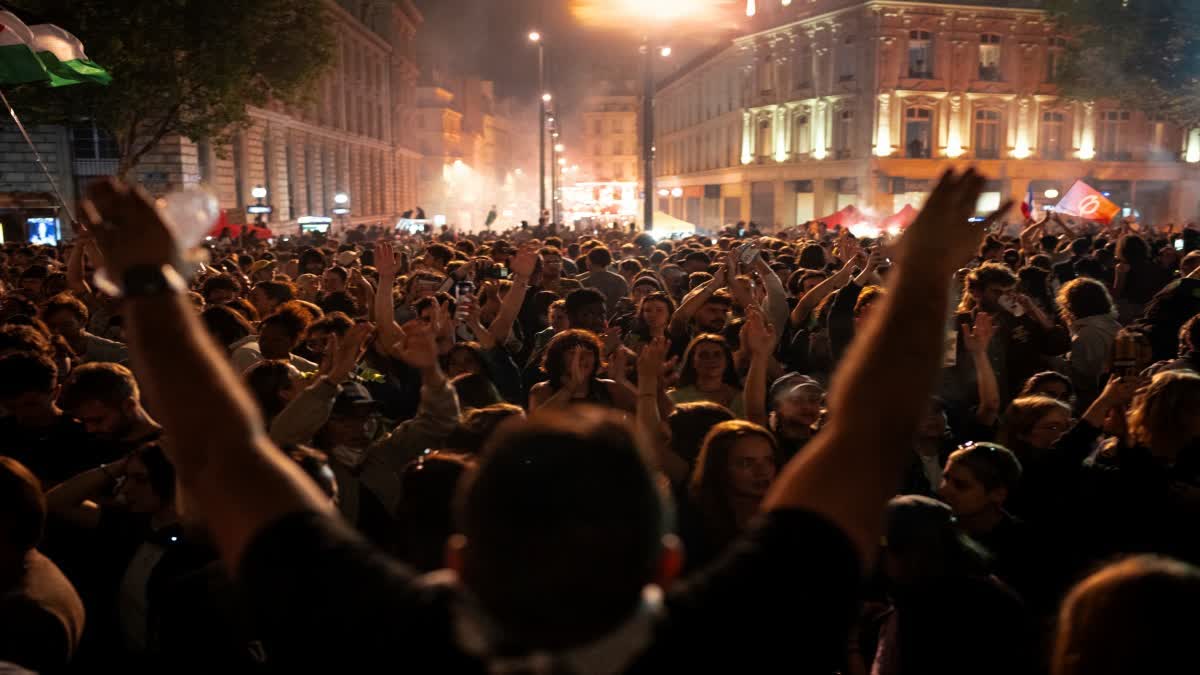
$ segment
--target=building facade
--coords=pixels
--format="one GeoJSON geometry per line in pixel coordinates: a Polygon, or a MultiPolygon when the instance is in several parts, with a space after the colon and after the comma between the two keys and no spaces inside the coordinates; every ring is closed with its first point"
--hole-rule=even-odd
{"type": "MultiPolygon", "coordinates": [[[[272,228],[288,232],[300,217],[331,215],[334,194],[346,193],[352,214],[343,222],[383,222],[416,205],[420,156],[412,129],[416,115],[417,68],[415,38],[423,18],[410,0],[328,0],[327,8],[336,40],[336,62],[315,86],[319,94],[310,106],[294,107],[277,104],[249,108],[250,124],[225,148],[177,137],[166,139],[133,171],[138,181],[156,195],[203,183],[215,193],[231,222],[245,222],[255,187],[267,188],[266,202],[275,208],[267,218],[272,228]]],[[[71,128],[38,128],[34,134],[40,151],[72,207],[81,189],[95,177],[115,173],[118,155],[111,136],[89,124],[71,128]]],[[[16,131],[5,126],[0,134],[0,147],[11,151],[0,166],[0,209],[16,213],[42,205],[53,211],[50,189],[16,131]]]]}
{"type": "Polygon", "coordinates": [[[578,145],[576,150],[567,149],[573,163],[578,163],[579,171],[570,177],[572,181],[591,182],[630,182],[638,180],[640,175],[639,110],[640,97],[636,93],[636,83],[631,80],[611,80],[596,83],[591,94],[585,98],[579,114],[581,126],[577,127],[579,135],[571,145],[578,145]]]}
{"type": "Polygon", "coordinates": [[[468,231],[481,230],[493,204],[500,213],[528,209],[519,187],[525,174],[514,154],[516,128],[510,102],[498,99],[493,82],[473,77],[450,77],[435,72],[418,88],[415,136],[422,156],[419,185],[427,217],[468,231]]]}
{"type": "Polygon", "coordinates": [[[1036,8],[990,7],[980,3],[934,3],[879,0],[805,0],[785,3],[768,0],[757,2],[750,31],[660,83],[656,98],[656,172],[660,185],[681,196],[657,197],[660,209],[706,228],[748,219],[767,227],[790,227],[854,204],[868,214],[888,216],[908,204],[919,205],[945,167],[976,165],[990,178],[980,210],[1034,192],[1036,206],[1053,205],[1075,180],[1082,178],[1149,222],[1195,219],[1200,212],[1200,130],[1187,130],[1109,101],[1066,101],[1051,83],[1066,45],[1044,13],[1036,8]]]}

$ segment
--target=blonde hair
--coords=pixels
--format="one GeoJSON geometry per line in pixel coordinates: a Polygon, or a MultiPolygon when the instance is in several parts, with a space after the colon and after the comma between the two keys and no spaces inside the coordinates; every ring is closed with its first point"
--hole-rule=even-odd
{"type": "Polygon", "coordinates": [[[1163,372],[1155,375],[1150,384],[1135,396],[1128,418],[1129,433],[1135,442],[1152,450],[1178,450],[1191,440],[1187,427],[1179,422],[1200,409],[1200,376],[1193,372],[1176,370],[1163,372]]]}
{"type": "Polygon", "coordinates": [[[1062,410],[1070,415],[1071,409],[1067,404],[1055,398],[1039,395],[1016,398],[1009,406],[1004,416],[1004,420],[997,438],[999,444],[1009,448],[1024,444],[1022,437],[1029,433],[1039,420],[1055,410],[1062,410]]]}

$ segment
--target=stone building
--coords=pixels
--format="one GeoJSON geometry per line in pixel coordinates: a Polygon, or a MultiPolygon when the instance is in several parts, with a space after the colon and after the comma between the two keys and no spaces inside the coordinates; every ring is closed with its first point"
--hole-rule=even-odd
{"type": "MultiPolygon", "coordinates": [[[[411,129],[416,109],[416,33],[424,19],[410,0],[328,0],[327,5],[336,41],[336,63],[316,86],[320,94],[312,105],[300,108],[277,104],[249,109],[251,124],[227,147],[219,148],[177,137],[164,140],[134,171],[138,180],[156,195],[202,183],[214,190],[232,222],[243,222],[255,187],[265,187],[274,212],[268,218],[273,229],[290,232],[299,217],[329,215],[336,192],[347,193],[352,214],[344,222],[384,222],[416,204],[420,156],[411,129]]],[[[73,128],[47,127],[34,130],[40,152],[72,205],[88,180],[115,172],[118,154],[110,136],[90,124],[73,128]]],[[[0,126],[0,148],[6,152],[0,167],[0,214],[7,222],[20,213],[41,213],[40,206],[54,212],[49,185],[32,160],[32,155],[10,124],[0,126]]],[[[5,230],[12,236],[12,222],[5,230]]]]}
{"type": "Polygon", "coordinates": [[[1021,200],[1032,189],[1037,207],[1055,203],[1076,179],[1084,179],[1148,221],[1187,220],[1200,216],[1200,130],[1187,130],[1111,101],[1074,102],[1061,99],[1051,83],[1066,44],[1036,2],[918,2],[887,0],[758,0],[747,32],[700,58],[659,85],[656,100],[656,169],[660,188],[681,188],[681,197],[658,197],[660,210],[707,227],[748,219],[767,226],[786,227],[828,214],[852,204],[869,213],[888,216],[908,204],[919,205],[944,167],[975,164],[991,178],[980,208],[997,205],[1008,195],[1021,200]]]}
{"type": "Polygon", "coordinates": [[[571,139],[571,145],[581,147],[567,149],[573,159],[578,156],[579,176],[571,176],[576,180],[587,182],[636,181],[640,175],[639,113],[641,100],[637,93],[637,82],[632,79],[594,81],[580,109],[579,115],[582,124],[578,138],[571,139]]]}

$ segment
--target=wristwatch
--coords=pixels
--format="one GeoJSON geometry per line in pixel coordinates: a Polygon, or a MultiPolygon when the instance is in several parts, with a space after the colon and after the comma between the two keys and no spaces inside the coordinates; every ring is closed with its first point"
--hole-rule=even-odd
{"type": "Polygon", "coordinates": [[[173,293],[180,293],[186,290],[186,283],[170,264],[166,265],[134,265],[125,270],[121,280],[122,298],[141,298],[173,293]]]}

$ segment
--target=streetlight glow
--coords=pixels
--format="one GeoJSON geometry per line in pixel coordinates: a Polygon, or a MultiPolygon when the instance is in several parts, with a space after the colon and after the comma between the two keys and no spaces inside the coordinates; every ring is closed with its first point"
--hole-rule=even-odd
{"type": "Polygon", "coordinates": [[[335,194],[334,199],[335,204],[343,205],[349,202],[349,197],[345,192],[340,192],[335,194]]]}
{"type": "Polygon", "coordinates": [[[537,43],[541,41],[541,34],[537,31],[531,31],[528,36],[528,39],[532,42],[537,43]]]}
{"type": "Polygon", "coordinates": [[[546,102],[550,102],[553,98],[551,94],[547,92],[548,93],[543,93],[542,97],[542,101],[546,102]]]}
{"type": "Polygon", "coordinates": [[[681,187],[676,187],[671,190],[671,196],[677,198],[683,196],[683,191],[681,187]]]}
{"type": "Polygon", "coordinates": [[[665,46],[661,48],[660,53],[662,57],[667,58],[672,55],[672,48],[669,46],[665,46]]]}
{"type": "Polygon", "coordinates": [[[559,143],[554,146],[554,150],[561,153],[565,151],[565,147],[563,144],[559,143]]]}
{"type": "Polygon", "coordinates": [[[558,158],[558,163],[565,166],[567,162],[566,158],[558,158]]]}
{"type": "Polygon", "coordinates": [[[1048,199],[1053,199],[1059,197],[1060,192],[1056,189],[1051,188],[1044,191],[1044,197],[1048,199]]]}
{"type": "Polygon", "coordinates": [[[266,198],[268,192],[266,188],[260,185],[252,188],[252,197],[259,200],[266,198]]]}

